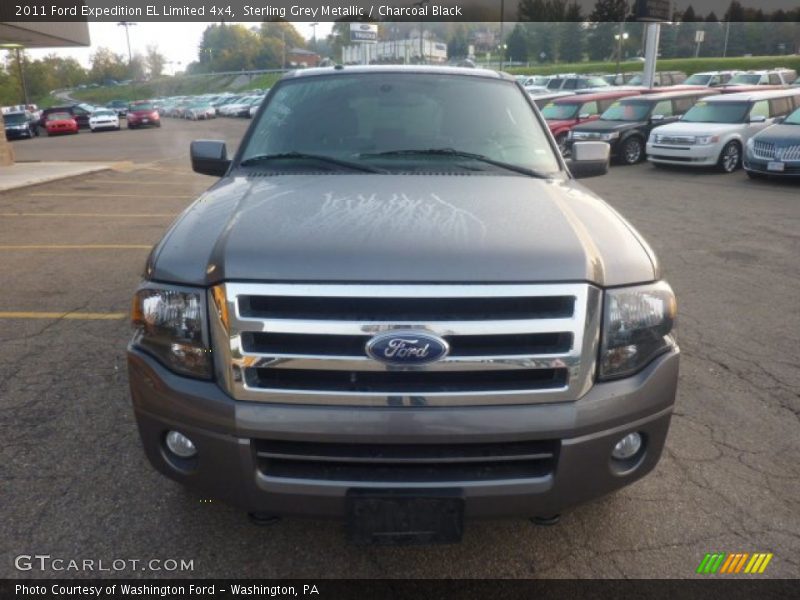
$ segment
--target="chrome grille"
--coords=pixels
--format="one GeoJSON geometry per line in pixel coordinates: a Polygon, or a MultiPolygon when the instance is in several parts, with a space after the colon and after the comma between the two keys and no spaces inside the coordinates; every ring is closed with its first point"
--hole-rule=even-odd
{"type": "Polygon", "coordinates": [[[772,143],[755,140],[753,146],[753,153],[756,158],[767,160],[772,160],[774,157],[775,149],[775,145],[772,143]]]}
{"type": "Polygon", "coordinates": [[[775,156],[778,160],[789,161],[800,161],[800,145],[791,145],[793,146],[782,147],[776,148],[775,152],[775,156]]]}
{"type": "Polygon", "coordinates": [[[696,136],[681,136],[661,134],[657,134],[655,137],[655,143],[670,145],[694,145],[696,142],[696,136]]]}
{"type": "Polygon", "coordinates": [[[585,284],[510,285],[412,285],[266,284],[230,283],[211,288],[210,295],[212,339],[216,373],[221,385],[237,400],[279,403],[378,406],[443,406],[535,403],[575,400],[591,387],[598,341],[601,295],[598,288],[585,284]],[[373,335],[394,330],[416,330],[435,334],[447,340],[451,352],[443,360],[422,366],[391,366],[368,357],[364,348],[373,335]]]}

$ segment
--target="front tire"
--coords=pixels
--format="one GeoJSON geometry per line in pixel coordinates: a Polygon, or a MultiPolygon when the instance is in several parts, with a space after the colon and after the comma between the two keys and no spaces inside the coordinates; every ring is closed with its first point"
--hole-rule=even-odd
{"type": "Polygon", "coordinates": [[[732,173],[741,167],[742,156],[741,147],[737,141],[731,141],[724,146],[720,154],[717,165],[719,170],[724,173],[732,173]]]}
{"type": "Polygon", "coordinates": [[[630,138],[629,138],[623,142],[620,154],[621,161],[626,165],[633,165],[639,163],[644,157],[644,145],[642,139],[635,136],[630,138]]]}

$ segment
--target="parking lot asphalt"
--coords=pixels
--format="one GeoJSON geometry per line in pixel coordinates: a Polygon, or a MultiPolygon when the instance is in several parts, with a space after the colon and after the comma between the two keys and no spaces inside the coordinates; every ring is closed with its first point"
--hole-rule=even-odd
{"type": "Polygon", "coordinates": [[[0,554],[0,577],[102,576],[465,578],[546,577],[692,577],[706,552],[774,552],[774,557],[763,577],[796,577],[800,569],[800,344],[800,197],[797,184],[749,181],[742,172],[731,175],[656,169],[648,164],[613,168],[609,175],[584,182],[632,221],[654,247],[679,298],[679,342],[683,351],[679,395],[665,454],[654,473],[620,492],[564,514],[556,527],[537,527],[524,520],[469,522],[461,545],[424,547],[362,547],[347,545],[339,522],[287,519],[269,527],[252,526],[240,511],[199,497],[157,474],[148,464],[139,445],[126,382],[125,349],[130,333],[126,315],[148,251],[175,216],[214,179],[190,173],[187,142],[195,138],[227,138],[231,154],[247,123],[228,119],[196,123],[166,120],[163,129],[113,132],[13,142],[18,160],[113,160],[133,163],[123,171],[109,171],[0,194],[0,408],[0,480],[2,484],[0,554]],[[194,570],[181,572],[128,570],[103,572],[17,571],[13,558],[23,554],[45,554],[69,560],[191,559],[194,570]]]}

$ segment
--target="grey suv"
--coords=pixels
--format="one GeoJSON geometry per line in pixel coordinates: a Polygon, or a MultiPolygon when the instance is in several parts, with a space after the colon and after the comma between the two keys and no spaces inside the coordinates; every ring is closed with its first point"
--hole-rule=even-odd
{"type": "Polygon", "coordinates": [[[269,92],[232,160],[221,141],[194,141],[191,152],[194,170],[221,178],[180,216],[151,253],[133,304],[134,335],[128,353],[131,396],[145,452],[156,470],[204,494],[244,508],[260,523],[282,514],[343,518],[353,541],[385,543],[456,541],[467,517],[527,516],[549,524],[564,508],[615,491],[651,471],[661,456],[675,399],[679,352],[672,332],[677,304],[651,249],[627,221],[574,179],[608,171],[608,145],[599,141],[574,144],[572,161],[566,164],[532,100],[510,76],[477,69],[390,66],[310,69],[288,74],[269,92]]]}

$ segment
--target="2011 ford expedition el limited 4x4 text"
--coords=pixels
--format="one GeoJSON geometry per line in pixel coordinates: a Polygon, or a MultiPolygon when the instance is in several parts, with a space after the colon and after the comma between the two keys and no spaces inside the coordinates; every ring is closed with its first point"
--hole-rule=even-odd
{"type": "Polygon", "coordinates": [[[344,518],[351,538],[361,542],[438,542],[459,540],[464,518],[526,516],[546,523],[567,507],[619,489],[653,470],[662,452],[675,399],[679,353],[672,333],[677,303],[651,249],[627,221],[574,179],[607,172],[610,151],[604,142],[575,143],[567,164],[529,96],[510,76],[477,69],[390,66],[309,69],[288,74],[272,88],[231,160],[222,142],[195,141],[191,150],[194,170],[221,178],[180,216],[150,254],[133,306],[134,335],[128,353],[133,404],[145,452],[157,470],[205,495],[239,506],[261,521],[280,514],[344,518]]]}

